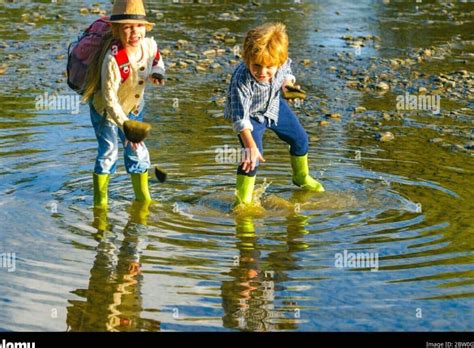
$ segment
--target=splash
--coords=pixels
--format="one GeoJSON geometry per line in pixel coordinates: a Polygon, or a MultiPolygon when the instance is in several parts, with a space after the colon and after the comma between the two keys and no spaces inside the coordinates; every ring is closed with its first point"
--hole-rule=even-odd
{"type": "Polygon", "coordinates": [[[252,202],[246,204],[242,203],[234,207],[232,212],[237,216],[242,216],[261,217],[265,216],[267,212],[262,203],[265,193],[271,184],[271,182],[267,183],[267,179],[264,177],[263,183],[255,187],[253,194],[252,202]]]}

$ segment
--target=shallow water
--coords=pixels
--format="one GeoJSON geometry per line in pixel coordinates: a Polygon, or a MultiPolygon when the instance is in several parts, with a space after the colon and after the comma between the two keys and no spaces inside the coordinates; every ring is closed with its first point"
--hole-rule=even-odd
{"type": "MultiPolygon", "coordinates": [[[[473,36],[473,4],[384,4],[380,2],[264,2],[259,8],[246,2],[197,4],[152,3],[151,7],[165,14],[152,33],[162,48],[171,48],[166,64],[186,58],[184,51],[201,52],[213,47],[212,34],[225,28],[240,43],[246,30],[266,19],[287,23],[295,72],[311,98],[296,111],[311,137],[310,162],[312,172],[328,190],[320,194],[303,193],[291,184],[288,148],[269,132],[265,137],[265,163],[258,172],[261,205],[236,213],[230,212],[233,196],[236,164],[216,162],[216,149],[239,146],[229,124],[221,116],[228,75],[232,72],[231,53],[215,58],[221,68],[198,74],[191,68],[168,68],[170,79],[164,89],[148,88],[146,118],[154,127],[147,144],[153,162],[168,171],[169,180],[162,184],[153,179],[149,186],[156,203],[149,207],[134,204],[131,184],[122,166],[111,180],[108,216],[92,211],[92,169],[97,148],[86,105],[76,114],[62,110],[35,110],[35,97],[47,93],[71,94],[63,76],[65,47],[96,15],[79,15],[79,9],[97,2],[20,2],[4,3],[0,8],[0,54],[9,68],[0,78],[0,166],[0,221],[0,254],[16,253],[15,271],[0,262],[0,330],[111,331],[205,330],[296,331],[375,331],[474,330],[473,216],[474,168],[472,153],[428,141],[440,136],[450,145],[463,144],[473,137],[472,97],[442,97],[440,116],[427,112],[405,113],[403,118],[380,119],[380,111],[396,115],[395,96],[400,90],[379,95],[348,88],[341,71],[378,71],[378,59],[408,57],[415,48],[448,48],[445,55],[411,68],[427,75],[462,69],[472,71],[474,57],[473,36]],[[351,253],[370,253],[378,263],[338,268],[337,258],[351,253]],[[354,37],[372,35],[381,37],[357,51],[340,38],[349,34],[354,37]],[[374,139],[376,131],[391,131],[396,139],[385,144],[374,139]],[[333,120],[325,128],[319,125],[325,113],[341,113],[341,121],[333,120]],[[189,46],[177,51],[175,44],[178,39],[189,40],[189,46]],[[363,115],[354,115],[352,108],[363,105],[369,110],[363,115]],[[137,275],[132,265],[141,262],[141,272],[137,275]],[[28,12],[46,16],[20,17],[28,12]],[[5,24],[13,21],[15,31],[5,24]],[[305,67],[302,59],[313,61],[305,67]],[[337,54],[352,54],[340,59],[337,54]]],[[[102,9],[110,9],[108,1],[99,1],[102,9]]],[[[218,43],[219,47],[232,49],[234,44],[218,43]]]]}

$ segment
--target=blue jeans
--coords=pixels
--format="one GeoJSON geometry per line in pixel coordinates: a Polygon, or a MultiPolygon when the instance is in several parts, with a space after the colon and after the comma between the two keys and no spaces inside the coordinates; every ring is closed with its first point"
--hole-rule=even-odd
{"type": "MultiPolygon", "coordinates": [[[[263,136],[266,129],[268,128],[275,132],[278,137],[290,146],[290,154],[293,156],[302,156],[308,154],[308,136],[298,119],[283,98],[280,98],[278,121],[276,125],[273,122],[270,126],[266,122],[261,123],[256,119],[251,117],[250,120],[253,127],[252,136],[260,152],[263,157],[263,136]]],[[[252,171],[245,173],[240,165],[237,171],[237,174],[252,176],[256,175],[258,165],[258,161],[256,168],[252,171]]],[[[239,134],[239,140],[243,148],[245,147],[239,134]]]]}
{"type": "MultiPolygon", "coordinates": [[[[98,142],[98,153],[96,158],[94,172],[97,174],[114,174],[116,170],[116,165],[118,158],[118,141],[119,137],[123,145],[125,141],[125,134],[121,128],[107,120],[95,110],[96,109],[89,103],[90,109],[91,121],[94,128],[96,137],[98,142]]],[[[149,153],[145,145],[140,146],[135,152],[129,143],[124,149],[124,161],[127,173],[145,173],[150,167],[150,162],[149,153]]],[[[132,120],[142,121],[143,117],[143,110],[138,116],[131,113],[127,116],[132,120]]]]}

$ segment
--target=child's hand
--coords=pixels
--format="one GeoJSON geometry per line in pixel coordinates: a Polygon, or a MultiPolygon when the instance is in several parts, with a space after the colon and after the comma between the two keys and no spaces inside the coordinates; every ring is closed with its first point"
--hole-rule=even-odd
{"type": "Polygon", "coordinates": [[[164,85],[165,83],[165,78],[162,74],[154,73],[149,77],[149,80],[155,85],[164,85]]]}
{"type": "Polygon", "coordinates": [[[298,85],[294,86],[295,80],[288,78],[286,79],[285,79],[282,85],[282,88],[283,92],[287,92],[287,86],[300,88],[300,86],[298,85]]]}
{"type": "Polygon", "coordinates": [[[258,161],[264,162],[266,161],[261,154],[258,148],[256,147],[246,147],[244,153],[244,157],[241,163],[243,165],[242,167],[243,171],[247,173],[254,170],[256,166],[258,161]]]}
{"type": "MultiPolygon", "coordinates": [[[[292,104],[297,100],[298,100],[302,101],[306,99],[306,92],[302,90],[300,85],[294,85],[291,80],[289,83],[285,83],[282,85],[283,97],[284,98],[291,104],[292,104]]],[[[285,82],[288,81],[287,79],[285,82]]]]}
{"type": "Polygon", "coordinates": [[[127,139],[125,139],[124,145],[126,148],[129,143],[133,151],[137,151],[139,147],[144,145],[144,143],[143,141],[139,143],[135,143],[131,142],[127,139]]]}

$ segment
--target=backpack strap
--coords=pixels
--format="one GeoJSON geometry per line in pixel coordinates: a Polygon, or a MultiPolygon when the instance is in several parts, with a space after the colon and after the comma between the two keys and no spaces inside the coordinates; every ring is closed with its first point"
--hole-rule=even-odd
{"type": "Polygon", "coordinates": [[[159,48],[157,48],[157,52],[152,64],[153,67],[157,65],[159,62],[161,56],[160,53],[159,48]]]}
{"type": "Polygon", "coordinates": [[[116,42],[111,46],[111,50],[114,57],[119,67],[121,76],[121,82],[123,83],[129,77],[130,73],[130,62],[125,50],[120,42],[116,42]]]}

